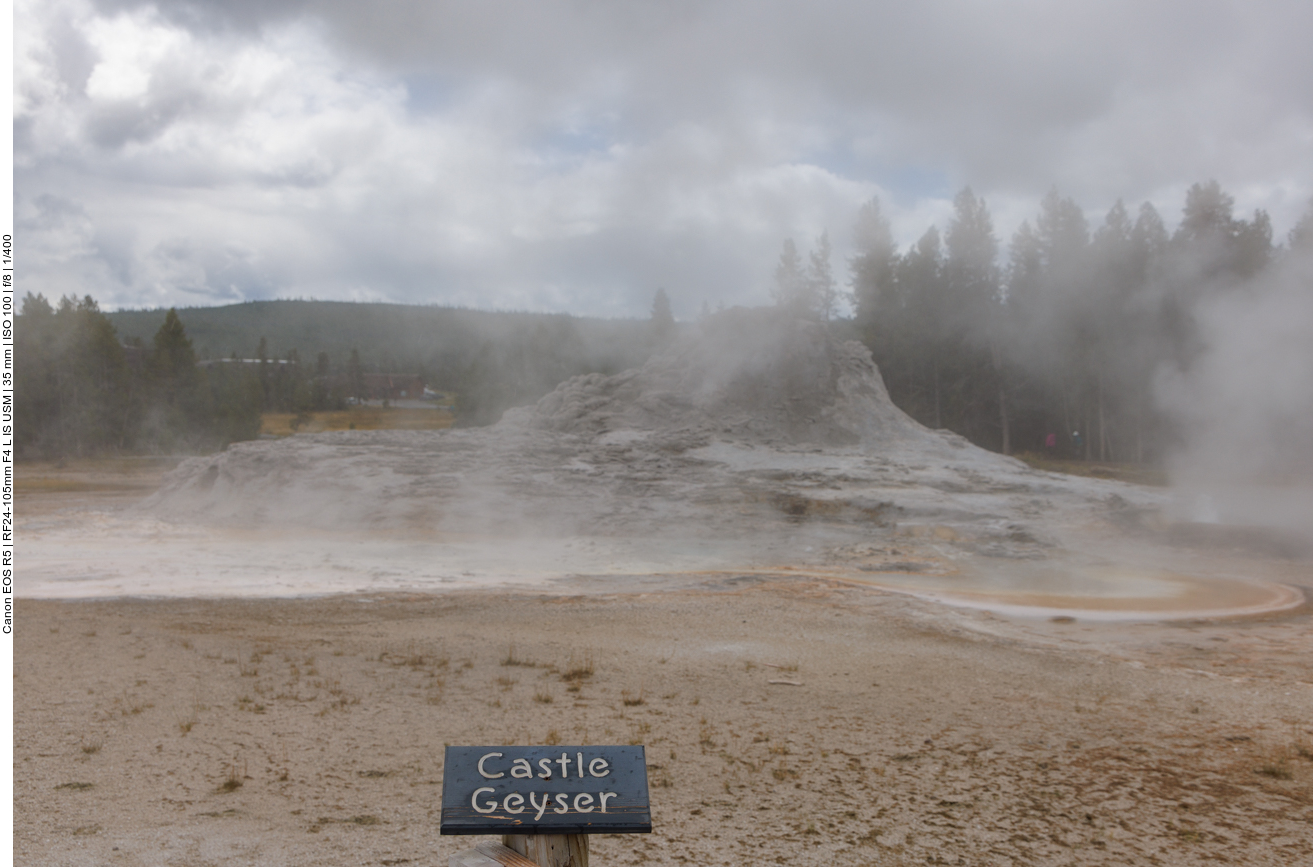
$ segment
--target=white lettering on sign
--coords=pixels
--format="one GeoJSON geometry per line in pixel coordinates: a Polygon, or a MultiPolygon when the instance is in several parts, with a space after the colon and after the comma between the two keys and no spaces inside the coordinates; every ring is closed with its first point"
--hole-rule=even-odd
{"type": "Polygon", "coordinates": [[[484,814],[494,812],[497,808],[498,803],[496,799],[493,799],[490,806],[481,808],[478,802],[479,795],[486,792],[490,793],[496,790],[490,787],[483,787],[475,790],[471,799],[471,805],[475,811],[484,814]]]}
{"type": "Polygon", "coordinates": [[[493,774],[486,771],[484,767],[484,762],[493,757],[502,757],[503,754],[499,752],[494,752],[487,754],[480,758],[477,768],[481,776],[488,779],[495,779],[503,777],[504,773],[500,772],[493,774]]]}
{"type": "MultiPolygon", "coordinates": [[[[602,813],[607,813],[607,801],[619,795],[612,792],[602,792],[595,795],[588,793],[576,793],[572,805],[569,793],[557,794],[553,812],[557,814],[567,814],[573,806],[574,812],[587,813],[598,810],[602,813]],[[599,803],[598,807],[593,806],[595,801],[599,803]]],[[[517,814],[524,812],[525,796],[517,792],[510,793],[500,802],[493,797],[481,805],[479,800],[482,795],[496,791],[490,787],[482,787],[475,790],[471,798],[471,806],[477,813],[486,814],[496,812],[499,806],[508,813],[517,814]]],[[[530,791],[527,796],[530,807],[536,811],[535,821],[541,820],[548,807],[553,805],[553,794],[543,792],[541,804],[538,799],[538,793],[530,791]]]]}
{"type": "MultiPolygon", "coordinates": [[[[552,764],[560,765],[560,775],[562,779],[569,779],[572,764],[574,766],[575,776],[581,779],[589,775],[596,777],[606,777],[611,769],[608,759],[599,757],[585,763],[583,752],[577,752],[573,759],[563,751],[558,759],[543,758],[538,760],[539,772],[536,776],[540,779],[551,779],[554,775],[552,764]]],[[[486,779],[498,779],[505,776],[504,772],[484,764],[491,759],[501,758],[504,753],[490,752],[480,758],[477,765],[478,773],[486,779]]],[[[518,779],[530,779],[534,776],[532,767],[529,760],[524,758],[513,759],[510,769],[510,777],[518,779]]]]}
{"type": "MultiPolygon", "coordinates": [[[[538,792],[508,792],[500,802],[497,797],[490,797],[496,790],[490,787],[480,787],[473,792],[470,803],[473,809],[480,814],[489,814],[501,810],[516,815],[526,812],[526,795],[528,807],[535,813],[535,821],[540,821],[550,807],[555,814],[608,812],[608,801],[619,796],[616,792],[583,793],[541,793],[541,803],[538,792]]],[[[572,756],[563,751],[558,758],[538,758],[538,779],[554,779],[558,770],[562,780],[570,779],[572,770],[576,779],[608,777],[611,769],[609,760],[598,756],[587,761],[582,750],[572,756]]],[[[518,758],[512,760],[509,768],[495,761],[504,757],[503,752],[490,752],[481,756],[477,763],[477,772],[486,780],[506,778],[508,769],[510,778],[530,780],[536,778],[530,759],[518,758]]]]}

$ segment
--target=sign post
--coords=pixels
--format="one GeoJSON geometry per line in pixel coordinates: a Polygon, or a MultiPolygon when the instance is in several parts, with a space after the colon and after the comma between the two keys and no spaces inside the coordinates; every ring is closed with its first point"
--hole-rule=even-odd
{"type": "Polygon", "coordinates": [[[441,835],[500,834],[503,845],[484,844],[452,857],[450,867],[531,867],[588,867],[588,833],[650,833],[651,823],[644,748],[640,746],[455,746],[446,748],[442,796],[441,835]]]}

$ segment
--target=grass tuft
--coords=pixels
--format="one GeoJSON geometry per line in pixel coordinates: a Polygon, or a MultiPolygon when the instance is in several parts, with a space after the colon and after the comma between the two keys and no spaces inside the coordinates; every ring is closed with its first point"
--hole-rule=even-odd
{"type": "Polygon", "coordinates": [[[239,772],[236,760],[226,765],[226,773],[223,781],[218,788],[219,793],[230,793],[240,788],[244,785],[245,773],[245,764],[239,772]]]}
{"type": "Polygon", "coordinates": [[[595,670],[595,666],[592,651],[584,652],[583,657],[577,658],[572,654],[568,660],[565,670],[560,674],[560,679],[565,682],[577,682],[593,677],[595,670]]]}
{"type": "Polygon", "coordinates": [[[509,647],[507,655],[501,661],[501,666],[537,667],[536,663],[523,657],[518,656],[513,642],[509,647]]]}

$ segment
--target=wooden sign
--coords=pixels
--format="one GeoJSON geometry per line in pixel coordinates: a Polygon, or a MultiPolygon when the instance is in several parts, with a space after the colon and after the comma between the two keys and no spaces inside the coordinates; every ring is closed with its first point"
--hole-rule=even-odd
{"type": "Polygon", "coordinates": [[[538,834],[649,833],[651,825],[644,746],[448,746],[445,753],[441,822],[441,835],[502,834],[511,835],[538,834]]]}

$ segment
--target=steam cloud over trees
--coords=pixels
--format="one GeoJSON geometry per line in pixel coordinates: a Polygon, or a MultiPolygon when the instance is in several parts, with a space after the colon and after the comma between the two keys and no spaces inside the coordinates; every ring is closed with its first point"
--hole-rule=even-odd
{"type": "Polygon", "coordinates": [[[856,255],[850,263],[856,326],[873,352],[894,402],[926,425],[951,428],[982,445],[1004,452],[1043,449],[1085,459],[1136,461],[1160,460],[1189,433],[1176,424],[1179,406],[1161,399],[1164,388],[1196,367],[1211,345],[1200,322],[1200,312],[1219,299],[1249,292],[1284,259],[1310,255],[1313,209],[1291,232],[1288,249],[1274,245],[1269,217],[1260,210],[1247,219],[1233,214],[1234,200],[1213,180],[1189,188],[1179,228],[1170,235],[1154,206],[1145,203],[1133,214],[1119,200],[1093,230],[1081,206],[1054,189],[1041,201],[1038,214],[1015,231],[999,268],[999,246],[985,202],[965,188],[955,199],[953,217],[943,234],[933,225],[914,245],[899,253],[877,199],[863,206],[855,227],[856,255]]]}

